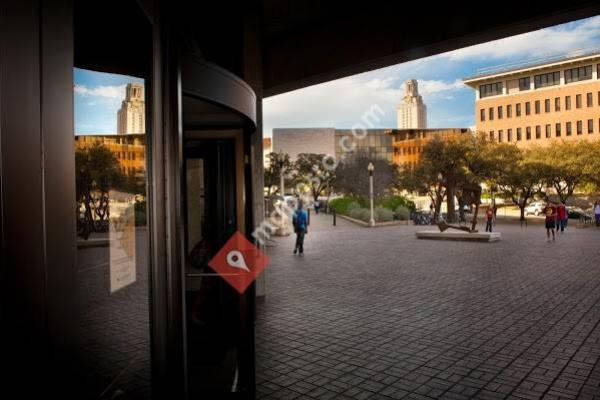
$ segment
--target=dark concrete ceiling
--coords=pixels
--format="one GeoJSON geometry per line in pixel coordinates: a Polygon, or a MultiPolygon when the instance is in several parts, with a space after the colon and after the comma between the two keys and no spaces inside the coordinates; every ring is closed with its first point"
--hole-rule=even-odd
{"type": "MultiPolygon", "coordinates": [[[[337,0],[263,0],[262,20],[264,97],[270,96],[311,85],[431,55],[600,14],[600,2],[571,0],[567,2],[558,2],[526,0],[517,1],[444,3],[370,0],[355,3],[337,0]]],[[[553,50],[550,43],[547,51],[553,50]]]]}

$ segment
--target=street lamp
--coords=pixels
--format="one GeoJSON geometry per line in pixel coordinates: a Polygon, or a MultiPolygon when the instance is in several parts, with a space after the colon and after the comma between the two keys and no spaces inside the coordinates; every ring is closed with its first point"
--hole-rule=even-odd
{"type": "Polygon", "coordinates": [[[374,165],[370,162],[367,168],[369,172],[370,186],[370,218],[369,225],[371,226],[375,226],[374,213],[374,209],[373,188],[373,177],[374,165]]]}

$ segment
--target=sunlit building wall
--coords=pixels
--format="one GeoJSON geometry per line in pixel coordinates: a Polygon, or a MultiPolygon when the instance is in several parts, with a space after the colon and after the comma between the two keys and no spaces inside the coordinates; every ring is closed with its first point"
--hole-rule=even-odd
{"type": "Polygon", "coordinates": [[[470,78],[465,78],[464,82],[475,90],[476,97],[475,108],[476,130],[488,134],[490,139],[500,142],[516,143],[518,147],[528,147],[534,145],[545,145],[562,140],[598,140],[600,135],[600,52],[598,50],[582,54],[573,54],[558,58],[550,58],[527,63],[521,66],[498,67],[470,78]]]}

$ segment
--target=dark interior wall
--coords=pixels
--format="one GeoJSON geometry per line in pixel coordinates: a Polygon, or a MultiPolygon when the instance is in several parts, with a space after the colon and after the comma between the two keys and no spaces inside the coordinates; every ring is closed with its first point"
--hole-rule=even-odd
{"type": "Polygon", "coordinates": [[[69,334],[70,302],[65,284],[74,270],[75,249],[74,242],[75,222],[73,218],[74,178],[74,163],[72,147],[73,108],[71,98],[64,93],[72,93],[72,53],[70,1],[47,1],[23,0],[2,2],[0,12],[0,137],[2,184],[2,224],[1,303],[2,363],[8,373],[3,375],[6,391],[18,387],[22,395],[40,390],[53,391],[59,384],[66,396],[72,386],[61,386],[67,372],[67,354],[72,338],[69,334]],[[28,380],[32,376],[39,377],[34,385],[28,380]]]}

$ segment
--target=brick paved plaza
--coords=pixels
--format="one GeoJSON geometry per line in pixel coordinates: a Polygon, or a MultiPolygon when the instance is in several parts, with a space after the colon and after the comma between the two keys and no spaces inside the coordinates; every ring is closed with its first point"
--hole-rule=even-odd
{"type": "Polygon", "coordinates": [[[267,299],[259,305],[257,327],[257,395],[263,399],[419,399],[442,398],[600,399],[600,231],[595,228],[577,229],[573,226],[554,243],[547,243],[542,225],[497,224],[504,238],[498,243],[467,243],[418,240],[414,238],[415,226],[398,226],[369,229],[338,220],[338,227],[331,227],[329,216],[314,216],[305,242],[305,257],[292,256],[293,238],[277,238],[275,247],[269,247],[271,262],[267,269],[267,299]]]}

